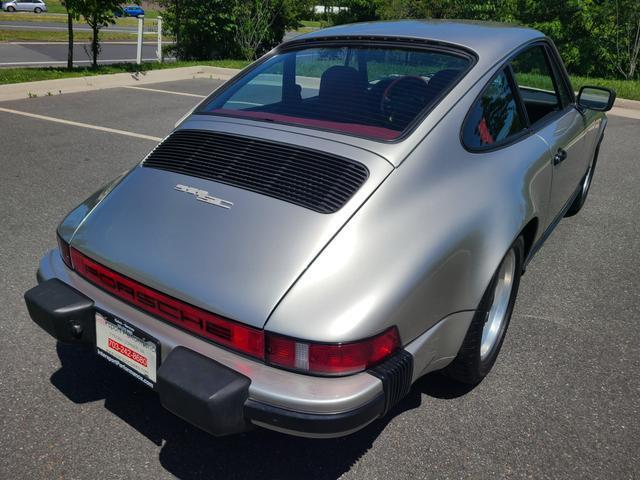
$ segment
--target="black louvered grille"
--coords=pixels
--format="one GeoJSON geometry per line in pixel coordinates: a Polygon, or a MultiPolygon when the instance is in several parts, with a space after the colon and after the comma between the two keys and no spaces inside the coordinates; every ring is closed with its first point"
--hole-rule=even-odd
{"type": "Polygon", "coordinates": [[[174,132],[150,154],[144,162],[143,166],[179,173],[227,184],[273,197],[323,213],[332,213],[340,209],[355,193],[368,178],[368,169],[360,163],[341,157],[306,148],[259,139],[215,132],[185,129],[174,132]]]}

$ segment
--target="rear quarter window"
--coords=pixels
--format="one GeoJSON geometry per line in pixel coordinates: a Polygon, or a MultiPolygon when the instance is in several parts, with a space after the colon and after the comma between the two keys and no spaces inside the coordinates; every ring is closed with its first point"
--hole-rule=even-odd
{"type": "Polygon", "coordinates": [[[526,126],[518,107],[511,84],[505,71],[503,70],[491,80],[481,95],[476,101],[469,112],[463,127],[462,139],[465,147],[472,149],[482,149],[497,146],[508,142],[526,128],[526,126]]]}

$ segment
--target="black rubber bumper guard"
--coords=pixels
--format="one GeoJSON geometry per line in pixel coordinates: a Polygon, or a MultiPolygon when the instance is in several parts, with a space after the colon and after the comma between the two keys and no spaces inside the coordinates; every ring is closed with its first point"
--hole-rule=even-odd
{"type": "MultiPolygon", "coordinates": [[[[222,436],[249,430],[252,421],[272,426],[284,430],[314,435],[337,435],[354,431],[387,413],[409,391],[412,376],[413,358],[409,353],[403,350],[368,372],[382,380],[383,392],[372,400],[356,409],[347,412],[331,414],[319,414],[298,412],[259,402],[249,398],[250,378],[212,359],[184,347],[175,347],[158,368],[156,388],[162,405],[171,412],[192,424],[216,436],[222,436]]],[[[27,291],[24,296],[30,316],[37,324],[60,342],[74,344],[95,345],[95,310],[93,301],[72,287],[57,279],[50,279],[27,291]]]]}

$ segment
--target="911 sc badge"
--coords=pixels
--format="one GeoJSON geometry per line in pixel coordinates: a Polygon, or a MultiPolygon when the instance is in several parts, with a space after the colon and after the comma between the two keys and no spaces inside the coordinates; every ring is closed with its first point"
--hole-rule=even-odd
{"type": "Polygon", "coordinates": [[[210,195],[208,191],[198,189],[180,184],[179,184],[174,187],[176,190],[194,195],[198,201],[218,206],[226,209],[230,209],[233,205],[233,203],[229,201],[210,195]]]}

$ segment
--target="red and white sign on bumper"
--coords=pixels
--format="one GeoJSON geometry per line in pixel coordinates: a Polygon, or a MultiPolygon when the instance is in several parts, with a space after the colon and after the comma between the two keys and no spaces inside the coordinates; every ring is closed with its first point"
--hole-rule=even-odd
{"type": "Polygon", "coordinates": [[[151,387],[153,387],[156,381],[158,347],[156,343],[151,340],[143,338],[129,325],[117,319],[112,320],[96,311],[96,344],[98,353],[112,363],[118,366],[151,387]]]}

